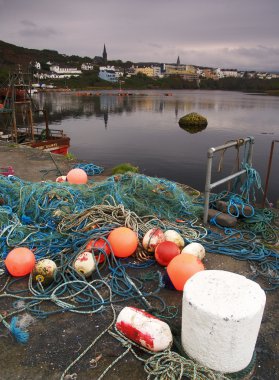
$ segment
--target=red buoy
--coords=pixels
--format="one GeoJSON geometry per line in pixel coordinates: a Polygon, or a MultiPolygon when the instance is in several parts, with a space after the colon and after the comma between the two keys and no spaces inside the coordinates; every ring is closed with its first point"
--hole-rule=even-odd
{"type": "Polygon", "coordinates": [[[22,247],[18,247],[9,252],[5,260],[5,264],[7,269],[11,275],[15,277],[19,277],[24,276],[32,272],[33,269],[35,265],[35,255],[30,249],[22,247]]]}
{"type": "Polygon", "coordinates": [[[102,263],[104,262],[106,257],[105,256],[103,253],[99,254],[97,253],[100,249],[104,250],[107,255],[111,254],[110,253],[110,248],[106,241],[103,239],[102,238],[98,239],[89,241],[87,245],[86,244],[86,249],[87,251],[91,251],[95,252],[95,257],[98,263],[102,263]]]}
{"type": "Polygon", "coordinates": [[[127,257],[133,254],[136,250],[138,245],[138,241],[137,234],[132,230],[128,228],[124,227],[118,227],[111,232],[108,237],[108,240],[112,248],[113,253],[117,257],[123,257],[121,258],[127,257]]]}
{"type": "Polygon", "coordinates": [[[180,250],[178,246],[173,242],[169,241],[165,241],[157,245],[156,249],[155,250],[155,258],[158,263],[163,266],[167,266],[173,258],[180,254],[180,250]]]}

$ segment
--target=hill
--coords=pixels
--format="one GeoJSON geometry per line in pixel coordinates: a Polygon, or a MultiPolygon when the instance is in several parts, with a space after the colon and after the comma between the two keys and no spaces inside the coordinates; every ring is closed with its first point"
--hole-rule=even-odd
{"type": "Polygon", "coordinates": [[[0,69],[7,69],[12,70],[16,68],[19,63],[20,63],[23,69],[27,69],[31,62],[40,62],[43,66],[47,61],[55,62],[61,64],[73,64],[77,65],[83,62],[92,62],[94,59],[87,57],[80,57],[75,55],[69,56],[59,53],[55,50],[49,50],[45,49],[41,50],[24,48],[11,44],[5,42],[0,40],[0,69]]]}

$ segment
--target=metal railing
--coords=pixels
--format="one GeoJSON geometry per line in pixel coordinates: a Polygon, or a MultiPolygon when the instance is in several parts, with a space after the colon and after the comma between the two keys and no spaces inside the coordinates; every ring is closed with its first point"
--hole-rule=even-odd
{"type": "MultiPolygon", "coordinates": [[[[268,187],[270,174],[271,170],[272,161],[273,157],[274,147],[275,143],[278,143],[279,141],[279,140],[273,140],[271,144],[269,159],[268,165],[266,178],[265,185],[264,193],[262,203],[262,207],[264,208],[267,196],[268,187]]],[[[267,202],[269,206],[270,208],[269,202],[267,202]]]]}
{"type": "Polygon", "coordinates": [[[207,163],[207,167],[204,197],[205,197],[204,204],[204,212],[203,223],[207,224],[209,205],[210,191],[214,188],[222,184],[242,175],[246,173],[245,169],[238,171],[224,178],[213,183],[211,183],[212,164],[214,153],[220,151],[225,150],[232,147],[239,147],[245,145],[249,142],[249,148],[246,161],[250,166],[252,162],[252,149],[254,142],[254,137],[248,137],[246,138],[232,141],[220,146],[214,147],[209,148],[207,154],[208,158],[207,163]]]}

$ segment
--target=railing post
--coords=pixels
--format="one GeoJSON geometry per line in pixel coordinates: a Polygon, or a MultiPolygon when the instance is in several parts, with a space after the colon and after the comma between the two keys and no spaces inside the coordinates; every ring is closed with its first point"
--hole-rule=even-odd
{"type": "Polygon", "coordinates": [[[204,224],[207,224],[208,215],[209,209],[209,205],[210,193],[211,189],[231,180],[246,173],[247,173],[246,169],[239,170],[239,171],[220,180],[213,183],[211,183],[211,177],[213,156],[215,152],[225,150],[232,147],[238,146],[249,143],[248,154],[247,152],[247,157],[245,157],[246,162],[251,166],[252,164],[252,155],[253,151],[254,137],[246,137],[248,138],[228,142],[225,144],[217,147],[213,147],[209,148],[208,153],[207,167],[205,187],[204,196],[204,213],[203,220],[204,224]]]}
{"type": "Polygon", "coordinates": [[[269,158],[267,173],[266,177],[265,186],[262,203],[262,208],[264,208],[266,200],[268,188],[270,174],[271,170],[273,155],[274,148],[275,142],[279,142],[279,140],[273,140],[271,144],[271,146],[269,158]]]}
{"type": "Polygon", "coordinates": [[[210,189],[211,179],[212,165],[213,155],[215,151],[215,149],[214,148],[210,148],[208,151],[207,158],[208,156],[207,165],[206,179],[205,186],[204,205],[204,216],[203,221],[205,225],[207,223],[209,206],[210,189]]]}
{"type": "Polygon", "coordinates": [[[250,166],[252,165],[252,157],[253,151],[254,137],[250,137],[249,146],[247,161],[250,166]]]}

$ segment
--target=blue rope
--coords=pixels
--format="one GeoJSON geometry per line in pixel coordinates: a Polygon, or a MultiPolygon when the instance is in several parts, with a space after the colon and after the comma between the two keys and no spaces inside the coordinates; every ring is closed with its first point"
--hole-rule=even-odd
{"type": "Polygon", "coordinates": [[[92,163],[84,164],[86,163],[81,163],[73,165],[73,168],[79,168],[85,171],[87,175],[91,176],[101,174],[104,170],[104,168],[96,165],[92,163]]]}

